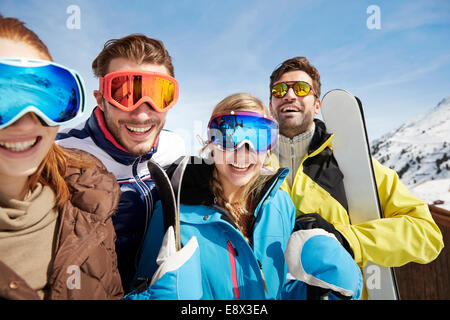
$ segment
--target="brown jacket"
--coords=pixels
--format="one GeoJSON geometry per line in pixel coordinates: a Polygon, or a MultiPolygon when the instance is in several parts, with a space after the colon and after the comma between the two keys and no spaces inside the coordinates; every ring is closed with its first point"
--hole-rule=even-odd
{"type": "MultiPolygon", "coordinates": [[[[72,167],[68,168],[65,178],[71,192],[71,199],[65,203],[60,213],[55,241],[55,254],[52,266],[50,267],[48,281],[49,288],[45,299],[120,299],[123,295],[121,280],[117,267],[117,259],[115,251],[115,234],[111,217],[115,213],[120,196],[120,189],[115,178],[97,159],[85,152],[72,149],[70,151],[85,159],[92,159],[93,165],[86,169],[72,167]]],[[[37,293],[27,285],[25,281],[6,265],[0,261],[0,298],[9,299],[39,299],[37,293]]]]}

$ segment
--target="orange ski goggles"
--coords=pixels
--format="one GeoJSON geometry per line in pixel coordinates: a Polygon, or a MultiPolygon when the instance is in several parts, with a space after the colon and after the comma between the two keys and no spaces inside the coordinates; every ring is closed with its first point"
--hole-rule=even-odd
{"type": "Polygon", "coordinates": [[[171,108],[178,100],[178,83],[174,78],[165,74],[155,72],[130,70],[131,71],[119,71],[110,73],[100,78],[100,84],[99,88],[100,92],[107,101],[116,107],[124,111],[131,112],[143,103],[148,102],[156,112],[165,112],[171,108]]]}

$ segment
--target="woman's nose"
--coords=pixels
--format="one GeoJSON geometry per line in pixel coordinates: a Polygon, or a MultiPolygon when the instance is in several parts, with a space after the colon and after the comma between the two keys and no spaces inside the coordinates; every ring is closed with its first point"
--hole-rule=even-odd
{"type": "Polygon", "coordinates": [[[36,114],[29,112],[24,115],[14,122],[14,123],[10,125],[13,126],[17,129],[27,130],[28,129],[33,129],[36,125],[39,121],[40,122],[36,114]]]}

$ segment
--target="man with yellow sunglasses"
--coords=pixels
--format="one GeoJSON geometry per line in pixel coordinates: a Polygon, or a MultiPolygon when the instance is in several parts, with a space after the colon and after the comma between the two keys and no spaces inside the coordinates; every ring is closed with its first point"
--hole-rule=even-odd
{"type": "Polygon", "coordinates": [[[113,39],[106,42],[104,47],[92,64],[93,73],[99,78],[99,87],[94,93],[97,105],[89,119],[77,128],[66,130],[58,135],[59,144],[66,147],[82,149],[94,155],[102,161],[108,170],[114,174],[121,188],[122,193],[117,213],[112,218],[117,236],[116,249],[118,260],[118,267],[122,280],[123,287],[126,293],[130,290],[139,258],[140,248],[151,219],[153,208],[158,199],[154,182],[151,178],[146,163],[150,158],[166,168],[186,152],[183,139],[174,133],[163,129],[168,111],[178,100],[178,84],[174,77],[174,70],[170,56],[161,41],[137,34],[133,34],[120,39],[113,39]]]}
{"type": "MultiPolygon", "coordinates": [[[[397,267],[413,261],[419,263],[428,263],[435,259],[443,247],[442,234],[432,218],[426,203],[412,195],[401,182],[396,172],[373,160],[377,186],[384,218],[356,225],[350,223],[342,174],[331,148],[332,135],[327,132],[325,123],[313,117],[320,112],[321,105],[320,94],[321,87],[319,71],[304,57],[295,57],[285,61],[274,70],[270,77],[270,110],[279,124],[279,142],[275,153],[279,157],[272,156],[272,167],[289,167],[290,173],[282,186],[290,195],[296,208],[297,218],[307,213],[309,218],[315,220],[313,227],[323,228],[335,234],[361,267],[370,262],[387,267],[397,267]]],[[[363,292],[363,298],[367,298],[367,294],[363,292]]],[[[310,296],[314,296],[313,287],[310,296]]]]}

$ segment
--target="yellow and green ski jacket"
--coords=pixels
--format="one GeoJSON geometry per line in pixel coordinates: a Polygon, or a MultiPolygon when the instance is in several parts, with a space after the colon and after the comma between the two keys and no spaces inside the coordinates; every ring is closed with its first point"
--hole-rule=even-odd
{"type": "MultiPolygon", "coordinates": [[[[315,123],[316,129],[307,154],[302,161],[294,177],[291,189],[285,180],[281,188],[288,192],[296,208],[296,215],[311,213],[318,213],[335,227],[345,238],[353,251],[356,263],[361,267],[365,266],[368,261],[387,267],[398,267],[410,262],[425,264],[435,259],[444,246],[441,232],[433,219],[426,203],[413,195],[400,180],[396,172],[382,165],[376,160],[372,158],[381,206],[384,219],[378,219],[355,225],[350,222],[346,197],[343,182],[343,176],[333,155],[331,144],[334,135],[326,132],[325,124],[316,118],[315,123]]],[[[277,156],[272,154],[270,166],[277,169],[279,165],[277,156]]]]}

